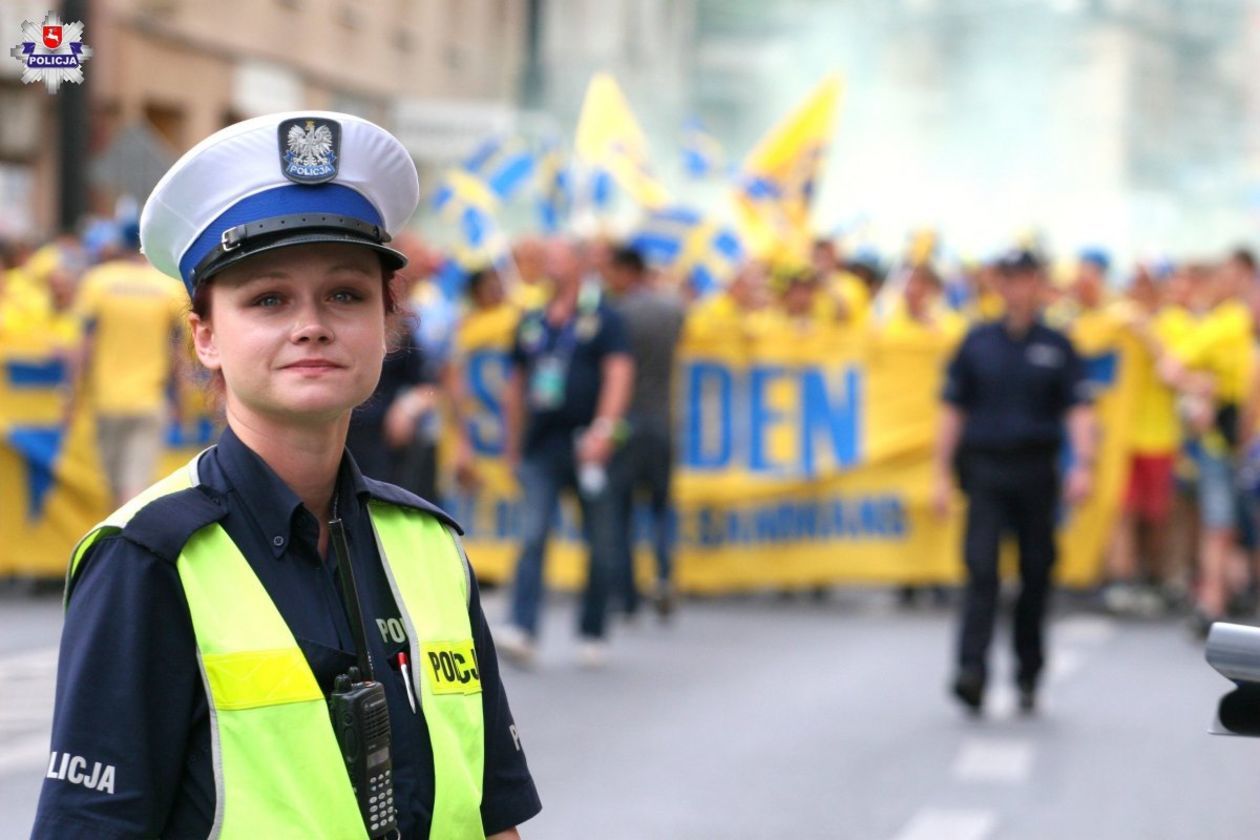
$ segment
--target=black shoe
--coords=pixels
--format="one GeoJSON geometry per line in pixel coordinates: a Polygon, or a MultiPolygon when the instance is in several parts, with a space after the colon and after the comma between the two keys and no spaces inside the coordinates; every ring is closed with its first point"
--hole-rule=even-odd
{"type": "Polygon", "coordinates": [[[1201,610],[1195,610],[1190,620],[1189,628],[1191,633],[1197,640],[1202,641],[1208,637],[1212,624],[1220,619],[1210,616],[1201,610]]]}
{"type": "Polygon", "coordinates": [[[1017,681],[1018,707],[1019,711],[1024,714],[1032,714],[1036,709],[1036,681],[1031,679],[1021,679],[1017,681]]]}
{"type": "Polygon", "coordinates": [[[957,699],[964,705],[971,714],[978,715],[982,707],[985,681],[983,677],[977,674],[969,672],[960,672],[953,683],[952,692],[957,699]]]}
{"type": "Polygon", "coordinates": [[[916,605],[919,589],[911,585],[904,585],[897,588],[897,603],[900,608],[905,609],[913,609],[916,605]]]}
{"type": "Polygon", "coordinates": [[[670,620],[676,608],[676,597],[672,586],[668,583],[659,583],[653,595],[653,606],[660,622],[665,623],[670,620]]]}
{"type": "Polygon", "coordinates": [[[1226,616],[1232,619],[1245,619],[1254,617],[1260,604],[1260,596],[1254,588],[1249,587],[1241,591],[1234,593],[1230,598],[1226,608],[1226,616]]]}

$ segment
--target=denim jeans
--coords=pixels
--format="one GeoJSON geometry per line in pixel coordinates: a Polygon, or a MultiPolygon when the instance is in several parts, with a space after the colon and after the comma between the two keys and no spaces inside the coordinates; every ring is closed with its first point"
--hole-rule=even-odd
{"type": "MultiPolygon", "coordinates": [[[[516,565],[511,603],[511,622],[531,636],[537,636],[543,593],[543,571],[547,543],[557,517],[560,494],[565,489],[577,490],[576,464],[572,448],[552,446],[525,453],[518,472],[522,502],[521,550],[516,565]]],[[[583,537],[588,547],[588,575],[579,613],[579,634],[585,638],[598,639],[605,635],[607,604],[620,535],[612,495],[606,481],[602,491],[589,495],[577,492],[581,513],[583,537]]]]}

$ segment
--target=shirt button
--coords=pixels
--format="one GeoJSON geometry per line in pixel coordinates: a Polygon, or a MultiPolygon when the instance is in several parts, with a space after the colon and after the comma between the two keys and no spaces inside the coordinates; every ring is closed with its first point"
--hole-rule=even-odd
{"type": "Polygon", "coordinates": [[[272,542],[275,547],[282,547],[285,541],[284,537],[280,536],[275,536],[272,542]]]}

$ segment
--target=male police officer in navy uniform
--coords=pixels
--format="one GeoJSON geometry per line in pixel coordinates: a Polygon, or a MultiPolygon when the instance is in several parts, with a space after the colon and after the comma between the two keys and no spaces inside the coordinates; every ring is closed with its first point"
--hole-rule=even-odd
{"type": "Polygon", "coordinates": [[[1018,541],[1021,588],[1013,620],[1020,708],[1026,712],[1034,709],[1037,684],[1044,662],[1043,627],[1055,557],[1055,520],[1060,498],[1060,469],[1065,421],[1072,452],[1062,486],[1068,503],[1083,501],[1090,491],[1094,448],[1092,413],[1082,363],[1067,337],[1040,322],[1040,306],[1043,277],[1040,260],[1027,250],[1004,254],[998,264],[1005,313],[1000,320],[978,325],[969,333],[949,365],[943,397],[943,416],[936,454],[934,504],[940,514],[948,511],[953,490],[953,469],[969,502],[964,549],[967,577],[953,694],[972,712],[980,711],[987,677],[987,652],[993,635],[999,587],[998,556],[1002,533],[1013,531],[1018,541]]]}

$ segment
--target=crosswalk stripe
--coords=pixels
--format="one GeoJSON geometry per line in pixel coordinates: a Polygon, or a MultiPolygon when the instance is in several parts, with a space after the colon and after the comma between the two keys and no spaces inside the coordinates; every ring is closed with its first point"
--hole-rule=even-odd
{"type": "Polygon", "coordinates": [[[983,840],[991,834],[996,826],[997,820],[993,812],[985,810],[977,810],[929,808],[920,811],[892,840],[983,840]]]}
{"type": "Polygon", "coordinates": [[[1026,781],[1030,776],[1034,755],[1034,745],[1030,740],[1022,739],[985,737],[967,739],[963,744],[951,770],[951,776],[957,780],[967,782],[1017,784],[1026,781]]]}
{"type": "Polygon", "coordinates": [[[1071,615],[1053,625],[1050,632],[1054,641],[1069,644],[1102,644],[1111,640],[1117,632],[1117,625],[1113,619],[1101,616],[1085,615],[1071,615]]]}
{"type": "Polygon", "coordinates": [[[0,775],[7,775],[19,772],[30,772],[48,761],[49,753],[49,737],[47,733],[41,733],[8,742],[0,754],[0,775]]]}

